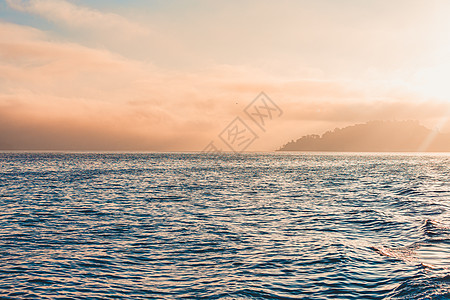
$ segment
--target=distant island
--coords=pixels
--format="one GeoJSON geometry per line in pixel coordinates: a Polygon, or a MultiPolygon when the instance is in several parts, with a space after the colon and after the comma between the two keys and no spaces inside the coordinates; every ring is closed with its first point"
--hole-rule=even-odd
{"type": "Polygon", "coordinates": [[[322,135],[313,134],[304,136],[299,139],[289,142],[276,151],[325,151],[348,152],[450,152],[450,134],[446,134],[431,130],[423,126],[417,121],[407,121],[372,121],[362,124],[358,124],[346,127],[341,129],[337,128],[322,135]]]}

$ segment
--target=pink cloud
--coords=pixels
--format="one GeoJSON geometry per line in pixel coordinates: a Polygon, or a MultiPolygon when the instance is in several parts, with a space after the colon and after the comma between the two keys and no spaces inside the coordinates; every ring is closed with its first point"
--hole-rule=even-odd
{"type": "Polygon", "coordinates": [[[448,109],[448,103],[432,101],[423,102],[419,97],[400,87],[383,87],[383,83],[363,84],[359,81],[306,78],[291,80],[275,77],[258,69],[242,66],[217,65],[197,72],[186,72],[165,70],[148,63],[126,58],[103,49],[95,49],[72,43],[55,42],[45,33],[29,27],[0,23],[0,149],[140,150],[200,150],[224,128],[235,117],[242,114],[243,109],[261,91],[268,93],[286,113],[273,124],[249,150],[274,150],[287,141],[308,133],[318,133],[335,127],[373,119],[418,119],[433,125],[448,109]]]}

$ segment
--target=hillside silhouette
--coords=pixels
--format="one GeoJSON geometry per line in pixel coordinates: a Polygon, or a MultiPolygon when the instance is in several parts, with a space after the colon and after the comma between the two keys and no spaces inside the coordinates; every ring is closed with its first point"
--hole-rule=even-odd
{"type": "Polygon", "coordinates": [[[322,135],[313,134],[304,136],[294,142],[294,140],[281,147],[278,151],[326,151],[349,152],[416,152],[420,151],[427,152],[450,152],[450,135],[431,130],[419,124],[419,121],[371,121],[364,124],[358,124],[346,127],[341,129],[337,128],[322,135]]]}

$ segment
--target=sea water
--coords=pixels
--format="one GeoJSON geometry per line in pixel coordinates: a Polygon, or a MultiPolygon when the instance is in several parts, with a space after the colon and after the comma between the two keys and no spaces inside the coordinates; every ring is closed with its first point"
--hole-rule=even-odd
{"type": "Polygon", "coordinates": [[[0,153],[0,296],[11,299],[43,299],[47,298],[84,299],[126,298],[139,299],[389,299],[450,299],[450,156],[437,154],[421,155],[406,154],[270,153],[226,154],[175,153],[0,153]]]}

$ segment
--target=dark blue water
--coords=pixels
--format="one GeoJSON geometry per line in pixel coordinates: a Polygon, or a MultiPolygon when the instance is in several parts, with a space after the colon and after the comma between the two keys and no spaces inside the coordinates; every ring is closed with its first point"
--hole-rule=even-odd
{"type": "Polygon", "coordinates": [[[34,298],[72,298],[242,299],[450,299],[450,156],[435,155],[283,154],[206,155],[202,154],[118,154],[0,153],[0,296],[13,299],[34,298]]]}

